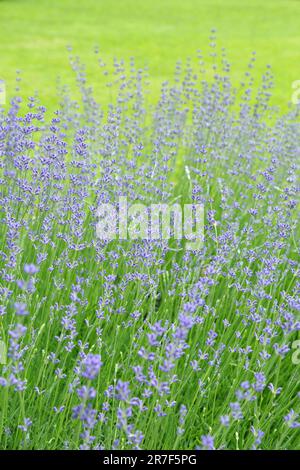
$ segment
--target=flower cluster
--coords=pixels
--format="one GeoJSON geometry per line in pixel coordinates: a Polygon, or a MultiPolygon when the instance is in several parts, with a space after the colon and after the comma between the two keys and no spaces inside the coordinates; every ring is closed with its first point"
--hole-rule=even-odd
{"type": "Polygon", "coordinates": [[[298,107],[281,116],[271,104],[272,74],[268,67],[257,89],[253,83],[254,54],[238,88],[230,80],[230,65],[223,49],[217,54],[218,47],[212,37],[212,51],[207,64],[200,50],[196,61],[177,62],[173,81],[163,83],[158,101],[152,105],[147,98],[147,71],[118,60],[108,67],[96,52],[99,67],[107,77],[112,99],[107,109],[99,106],[87,81],[85,68],[76,57],[70,57],[81,99],[78,103],[66,87],[59,87],[60,106],[52,116],[34,97],[24,104],[18,95],[7,110],[0,110],[0,339],[8,348],[7,362],[0,365],[1,448],[140,449],[184,448],[209,450],[218,449],[296,448],[299,423],[299,395],[296,366],[292,360],[292,344],[299,336],[299,180],[300,133],[298,107]],[[185,250],[185,240],[100,240],[96,235],[98,205],[111,202],[117,209],[120,196],[149,206],[155,203],[199,203],[205,206],[205,242],[199,250],[185,250]]]}

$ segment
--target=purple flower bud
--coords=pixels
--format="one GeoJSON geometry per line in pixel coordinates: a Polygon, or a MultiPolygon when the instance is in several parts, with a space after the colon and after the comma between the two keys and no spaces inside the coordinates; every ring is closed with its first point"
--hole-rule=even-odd
{"type": "Polygon", "coordinates": [[[81,373],[82,377],[89,379],[87,380],[92,380],[96,378],[99,372],[102,365],[101,358],[101,356],[96,354],[88,354],[83,360],[81,364],[81,373]]]}
{"type": "Polygon", "coordinates": [[[27,274],[31,275],[31,276],[35,274],[39,271],[39,269],[36,265],[32,264],[25,264],[24,267],[24,272],[27,274]]]}

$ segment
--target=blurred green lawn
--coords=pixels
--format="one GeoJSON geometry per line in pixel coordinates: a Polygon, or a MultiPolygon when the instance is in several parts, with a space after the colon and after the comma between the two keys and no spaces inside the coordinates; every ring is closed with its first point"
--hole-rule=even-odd
{"type": "Polygon", "coordinates": [[[217,28],[219,42],[226,47],[233,69],[233,79],[238,81],[253,49],[257,52],[257,65],[256,74],[262,73],[266,64],[271,64],[276,78],[275,83],[274,103],[285,109],[291,98],[291,83],[300,78],[300,0],[67,0],[0,0],[0,78],[5,80],[9,98],[13,93],[16,68],[22,70],[22,88],[24,96],[31,95],[38,89],[42,103],[54,108],[56,101],[56,79],[59,74],[65,81],[70,81],[71,74],[68,65],[68,55],[65,45],[72,45],[75,53],[79,55],[87,66],[89,78],[100,101],[107,102],[109,98],[102,74],[97,66],[93,51],[95,45],[99,45],[103,59],[108,62],[115,57],[127,59],[133,55],[140,65],[149,64],[153,98],[157,94],[161,81],[171,77],[176,60],[195,56],[197,49],[207,50],[211,28],[217,28]]]}

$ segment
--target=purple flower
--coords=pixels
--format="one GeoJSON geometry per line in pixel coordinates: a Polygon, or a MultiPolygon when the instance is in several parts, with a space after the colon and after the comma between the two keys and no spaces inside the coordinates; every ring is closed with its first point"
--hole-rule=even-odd
{"type": "Polygon", "coordinates": [[[29,313],[27,309],[27,305],[24,303],[20,302],[16,302],[14,305],[16,315],[21,316],[27,316],[29,313]]]}
{"type": "Polygon", "coordinates": [[[228,415],[224,415],[220,417],[220,421],[222,425],[222,426],[227,427],[229,426],[230,422],[230,417],[228,415]]]}
{"type": "Polygon", "coordinates": [[[257,431],[252,425],[251,427],[251,431],[255,437],[255,441],[253,445],[253,449],[255,449],[260,445],[265,434],[264,432],[258,429],[257,431]]]}
{"type": "Polygon", "coordinates": [[[39,269],[36,265],[32,264],[25,264],[24,267],[24,272],[27,274],[31,275],[31,276],[35,274],[39,271],[39,269]]]}
{"type": "Polygon", "coordinates": [[[124,382],[120,380],[119,379],[115,387],[116,397],[118,400],[126,402],[128,400],[130,393],[129,383],[128,382],[124,382]]]}
{"type": "Polygon", "coordinates": [[[253,386],[256,392],[262,392],[264,389],[266,385],[266,379],[264,374],[262,373],[256,373],[255,376],[256,381],[253,386]]]}
{"type": "Polygon", "coordinates": [[[289,428],[300,428],[300,422],[298,421],[297,420],[299,415],[292,409],[291,409],[288,414],[284,417],[284,421],[285,421],[289,428]]]}
{"type": "Polygon", "coordinates": [[[202,449],[205,450],[215,450],[214,443],[214,437],[210,435],[202,435],[201,439],[202,445],[202,449]]]}
{"type": "Polygon", "coordinates": [[[24,432],[25,434],[26,432],[27,434],[29,427],[31,427],[32,423],[31,419],[27,418],[26,419],[25,417],[24,422],[22,425],[18,425],[18,428],[24,432]]]}
{"type": "Polygon", "coordinates": [[[82,387],[77,389],[77,393],[80,398],[85,401],[96,397],[96,390],[92,387],[82,386],[82,387]]]}
{"type": "Polygon", "coordinates": [[[99,373],[100,369],[102,365],[101,358],[101,356],[96,354],[88,354],[83,360],[81,364],[81,373],[82,377],[92,380],[96,378],[99,373]]]}
{"type": "Polygon", "coordinates": [[[231,404],[230,402],[231,414],[233,419],[238,420],[242,420],[243,418],[243,414],[239,403],[237,402],[232,402],[231,404]]]}

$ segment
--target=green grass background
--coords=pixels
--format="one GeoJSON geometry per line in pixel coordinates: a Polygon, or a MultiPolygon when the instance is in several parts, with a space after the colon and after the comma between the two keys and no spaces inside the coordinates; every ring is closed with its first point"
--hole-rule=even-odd
{"type": "Polygon", "coordinates": [[[226,47],[233,68],[232,79],[238,81],[252,51],[257,51],[257,62],[256,75],[262,73],[266,64],[271,64],[275,75],[274,103],[285,109],[291,98],[293,81],[300,79],[300,0],[0,0],[0,78],[5,80],[8,98],[13,94],[16,68],[22,70],[22,92],[26,97],[38,90],[43,103],[54,108],[56,103],[56,78],[60,75],[65,82],[71,81],[66,45],[72,45],[75,53],[87,64],[88,76],[100,101],[107,102],[109,98],[102,74],[97,66],[93,51],[95,44],[100,46],[101,54],[105,61],[110,61],[115,57],[127,59],[133,55],[140,65],[148,64],[151,78],[151,97],[156,97],[161,81],[171,77],[176,60],[196,56],[197,49],[207,50],[211,28],[217,27],[219,42],[226,47]]]}

